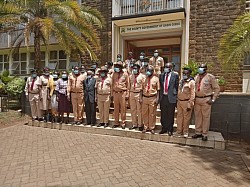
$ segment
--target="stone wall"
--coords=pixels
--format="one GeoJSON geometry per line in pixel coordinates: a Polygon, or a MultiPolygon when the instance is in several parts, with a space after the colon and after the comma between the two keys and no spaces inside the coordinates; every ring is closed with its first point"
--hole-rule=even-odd
{"type": "Polygon", "coordinates": [[[225,75],[221,70],[221,65],[217,58],[218,48],[221,37],[232,24],[236,17],[242,14],[245,8],[245,4],[239,0],[235,1],[229,0],[224,0],[220,1],[216,0],[191,0],[191,4],[190,23],[190,58],[200,63],[208,63],[210,70],[214,75],[219,76],[223,75],[226,79],[227,83],[226,87],[226,91],[236,91],[238,92],[242,90],[242,71],[234,72],[229,75],[225,75]]]}
{"type": "MultiPolygon", "coordinates": [[[[96,50],[96,53],[102,65],[106,63],[104,62],[111,61],[112,53],[112,24],[111,20],[112,14],[112,2],[111,0],[105,1],[101,0],[97,0],[93,1],[94,0],[84,0],[84,3],[88,6],[95,8],[101,12],[105,20],[106,24],[103,28],[103,29],[98,31],[99,35],[100,43],[100,50],[96,50]]],[[[88,60],[88,57],[86,57],[85,60],[88,60]]]]}

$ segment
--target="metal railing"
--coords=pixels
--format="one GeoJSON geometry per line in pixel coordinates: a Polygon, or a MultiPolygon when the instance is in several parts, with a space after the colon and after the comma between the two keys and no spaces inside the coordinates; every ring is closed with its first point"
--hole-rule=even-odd
{"type": "Polygon", "coordinates": [[[113,0],[112,12],[113,10],[112,16],[115,17],[130,15],[140,14],[153,12],[160,11],[175,9],[184,7],[184,0],[113,0]]]}

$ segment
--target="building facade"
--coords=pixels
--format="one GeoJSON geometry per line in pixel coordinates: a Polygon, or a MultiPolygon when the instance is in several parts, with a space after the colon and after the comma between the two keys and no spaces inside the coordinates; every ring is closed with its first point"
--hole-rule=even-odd
{"type": "MultiPolygon", "coordinates": [[[[136,59],[142,51],[149,57],[153,55],[153,52],[156,48],[165,61],[175,62],[176,66],[176,71],[181,71],[181,67],[191,59],[199,63],[208,63],[211,72],[217,76],[222,76],[221,65],[217,58],[218,48],[221,37],[233,23],[234,19],[243,13],[248,6],[240,0],[238,1],[225,0],[221,1],[213,0],[119,0],[106,0],[108,1],[98,0],[94,1],[90,0],[78,0],[79,4],[83,3],[89,6],[97,8],[103,15],[106,21],[106,25],[99,33],[101,48],[97,53],[102,64],[108,61],[115,61],[118,53],[122,54],[124,60],[126,59],[128,52],[132,51],[136,59]]],[[[25,52],[25,47],[21,49],[19,57],[7,58],[8,47],[5,42],[9,43],[10,37],[4,39],[0,38],[0,71],[8,67],[12,73],[28,73],[32,65],[33,51],[25,52]],[[20,65],[15,65],[17,61],[20,65]],[[1,45],[5,43],[4,47],[1,45]]],[[[44,64],[52,66],[52,62],[56,62],[58,69],[69,68],[73,62],[70,58],[62,54],[60,47],[55,44],[51,45],[49,50],[44,50],[44,64]]],[[[227,82],[226,91],[239,91],[248,92],[248,80],[250,79],[247,75],[247,62],[240,72],[235,72],[226,78],[227,82]]]]}

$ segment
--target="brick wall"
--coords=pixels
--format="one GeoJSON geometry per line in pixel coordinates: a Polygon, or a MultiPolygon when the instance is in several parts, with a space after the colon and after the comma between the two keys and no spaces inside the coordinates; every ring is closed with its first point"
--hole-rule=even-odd
{"type": "Polygon", "coordinates": [[[190,58],[200,63],[208,62],[211,71],[214,75],[219,76],[223,75],[226,79],[227,83],[226,87],[226,91],[242,91],[242,71],[232,73],[225,75],[221,70],[221,66],[217,58],[217,53],[220,39],[227,29],[232,25],[235,18],[243,13],[246,5],[239,0],[236,1],[228,0],[217,1],[219,0],[191,0],[190,27],[190,58]]]}
{"type": "MultiPolygon", "coordinates": [[[[112,52],[112,40],[111,42],[112,36],[112,27],[111,23],[112,11],[112,1],[110,0],[105,1],[103,0],[94,0],[96,1],[90,0],[85,0],[84,3],[89,6],[98,9],[102,14],[105,20],[106,24],[103,28],[103,29],[98,31],[99,35],[100,43],[100,50],[96,50],[96,54],[97,54],[100,61],[103,65],[106,62],[111,60],[112,52]]],[[[85,60],[88,60],[88,57],[85,57],[85,60]]]]}

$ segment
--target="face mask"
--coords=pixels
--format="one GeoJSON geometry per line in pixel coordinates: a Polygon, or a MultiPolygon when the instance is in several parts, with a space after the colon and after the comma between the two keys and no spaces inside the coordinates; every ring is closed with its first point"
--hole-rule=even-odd
{"type": "Polygon", "coordinates": [[[95,65],[91,66],[95,69],[98,67],[95,65]]]}
{"type": "Polygon", "coordinates": [[[90,79],[93,77],[90,75],[88,75],[87,78],[90,79]]]}
{"type": "Polygon", "coordinates": [[[198,73],[200,74],[204,74],[205,72],[205,68],[198,68],[198,73]]]}
{"type": "Polygon", "coordinates": [[[183,79],[186,80],[188,79],[188,76],[187,75],[183,75],[183,79]]]}
{"type": "Polygon", "coordinates": [[[74,70],[74,74],[77,75],[79,74],[79,70],[74,70]]]}
{"type": "Polygon", "coordinates": [[[117,61],[121,61],[121,58],[117,58],[117,61]]]}
{"type": "Polygon", "coordinates": [[[154,53],[154,57],[158,57],[158,53],[154,53]]]}
{"type": "Polygon", "coordinates": [[[146,74],[147,76],[151,76],[152,74],[152,72],[151,71],[147,71],[146,74]]]}
{"type": "Polygon", "coordinates": [[[119,73],[120,72],[120,68],[114,68],[114,71],[119,73]]]}
{"type": "Polygon", "coordinates": [[[67,79],[67,74],[62,74],[62,79],[67,79]]]}
{"type": "Polygon", "coordinates": [[[58,78],[58,75],[57,74],[53,74],[53,78],[56,79],[58,78]]]}
{"type": "Polygon", "coordinates": [[[138,69],[133,69],[133,74],[138,74],[138,69]]]}
{"type": "Polygon", "coordinates": [[[37,77],[37,74],[32,74],[32,77],[35,78],[37,77]]]}
{"type": "Polygon", "coordinates": [[[169,73],[171,71],[170,68],[164,68],[164,72],[167,73],[169,73]]]}
{"type": "Polygon", "coordinates": [[[135,65],[131,63],[130,66],[131,67],[133,67],[135,65]]]}
{"type": "Polygon", "coordinates": [[[81,73],[84,74],[85,72],[85,70],[82,70],[81,73]]]}
{"type": "Polygon", "coordinates": [[[107,75],[104,73],[100,73],[101,78],[102,77],[105,77],[107,75]]]}
{"type": "Polygon", "coordinates": [[[51,74],[47,72],[43,75],[48,76],[51,74]]]}
{"type": "Polygon", "coordinates": [[[140,60],[143,60],[144,58],[144,56],[140,56],[140,60]]]}

